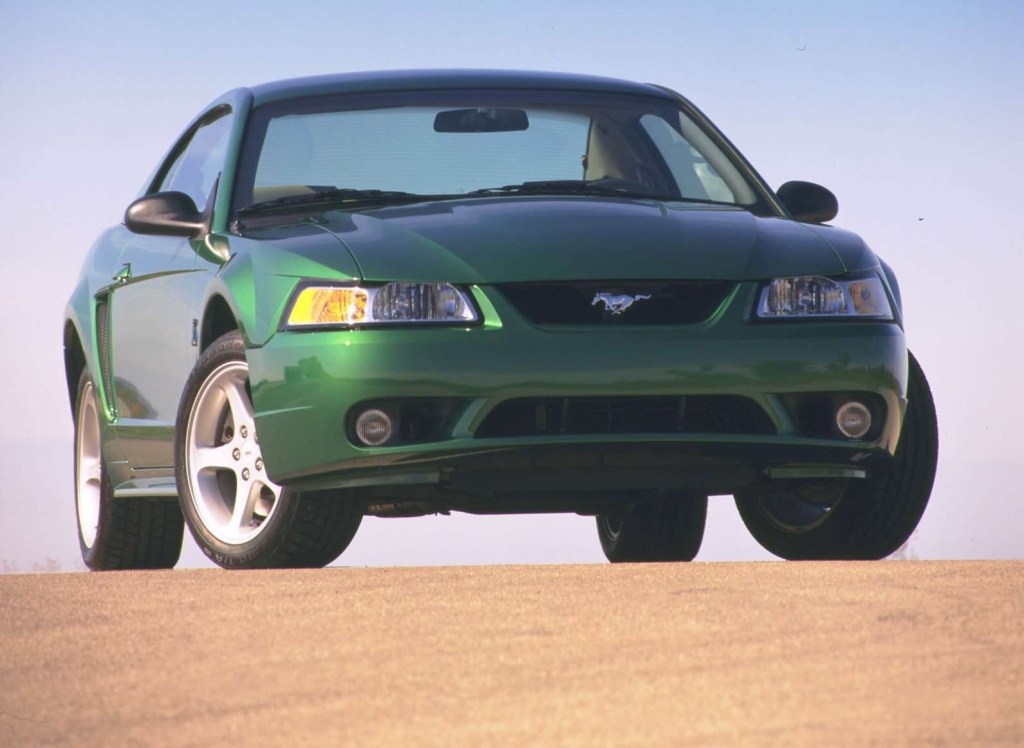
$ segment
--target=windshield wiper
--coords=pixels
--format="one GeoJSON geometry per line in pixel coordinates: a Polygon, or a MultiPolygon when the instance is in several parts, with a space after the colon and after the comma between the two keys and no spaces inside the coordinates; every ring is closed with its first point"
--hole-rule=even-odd
{"type": "Polygon", "coordinates": [[[616,180],[557,180],[531,181],[498,187],[478,189],[466,194],[471,195],[508,194],[549,194],[562,195],[566,194],[597,195],[675,201],[683,199],[678,196],[643,193],[631,190],[622,185],[616,186],[616,180]],[[602,181],[608,182],[602,185],[602,181]]]}
{"type": "Polygon", "coordinates": [[[308,192],[284,196],[269,200],[258,202],[242,208],[238,211],[239,215],[250,215],[282,208],[314,205],[322,203],[369,202],[389,203],[398,202],[413,202],[431,199],[433,196],[400,191],[327,187],[314,187],[308,192]]]}

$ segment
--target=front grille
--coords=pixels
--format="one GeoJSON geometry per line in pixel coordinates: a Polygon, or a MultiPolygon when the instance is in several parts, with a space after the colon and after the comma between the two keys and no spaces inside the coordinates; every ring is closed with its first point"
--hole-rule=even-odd
{"type": "Polygon", "coordinates": [[[505,401],[494,408],[476,430],[475,437],[488,438],[563,435],[637,434],[665,434],[682,433],[770,435],[778,432],[764,410],[751,399],[739,396],[639,396],[624,397],[519,398],[505,401]]]}
{"type": "Polygon", "coordinates": [[[735,283],[720,281],[597,281],[591,282],[556,282],[500,284],[498,288],[508,301],[532,323],[542,325],[591,325],[610,324],[633,325],[685,325],[701,323],[710,318],[734,289],[735,283]]]}

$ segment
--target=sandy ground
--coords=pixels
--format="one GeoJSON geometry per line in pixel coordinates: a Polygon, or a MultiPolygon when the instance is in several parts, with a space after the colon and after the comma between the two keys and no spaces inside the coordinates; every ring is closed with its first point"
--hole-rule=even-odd
{"type": "Polygon", "coordinates": [[[1024,562],[879,562],[365,569],[230,573],[217,570],[91,574],[43,574],[0,577],[0,745],[72,744],[77,745],[633,745],[1024,744],[1024,562]]]}

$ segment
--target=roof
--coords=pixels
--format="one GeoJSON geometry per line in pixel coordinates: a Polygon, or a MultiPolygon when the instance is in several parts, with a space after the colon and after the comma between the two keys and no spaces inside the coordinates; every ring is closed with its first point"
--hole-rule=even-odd
{"type": "Polygon", "coordinates": [[[265,83],[251,87],[256,105],[278,100],[300,97],[347,93],[364,93],[409,90],[449,89],[525,89],[576,90],[649,95],[668,98],[669,94],[664,90],[653,85],[579,74],[502,70],[402,70],[398,71],[370,71],[296,78],[265,83]]]}

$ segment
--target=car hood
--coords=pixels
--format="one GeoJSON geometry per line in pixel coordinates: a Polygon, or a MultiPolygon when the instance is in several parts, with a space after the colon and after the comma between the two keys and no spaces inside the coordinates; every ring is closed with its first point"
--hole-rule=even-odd
{"type": "Polygon", "coordinates": [[[432,280],[462,283],[495,283],[552,280],[632,280],[665,278],[747,280],[786,275],[812,274],[833,275],[877,263],[857,235],[825,227],[810,227],[784,218],[759,218],[743,210],[730,207],[619,198],[514,196],[460,199],[359,211],[335,210],[318,214],[312,221],[245,232],[251,237],[270,241],[281,248],[351,275],[353,259],[357,275],[367,281],[432,280]],[[328,234],[346,247],[350,256],[330,258],[341,250],[328,234]]]}

